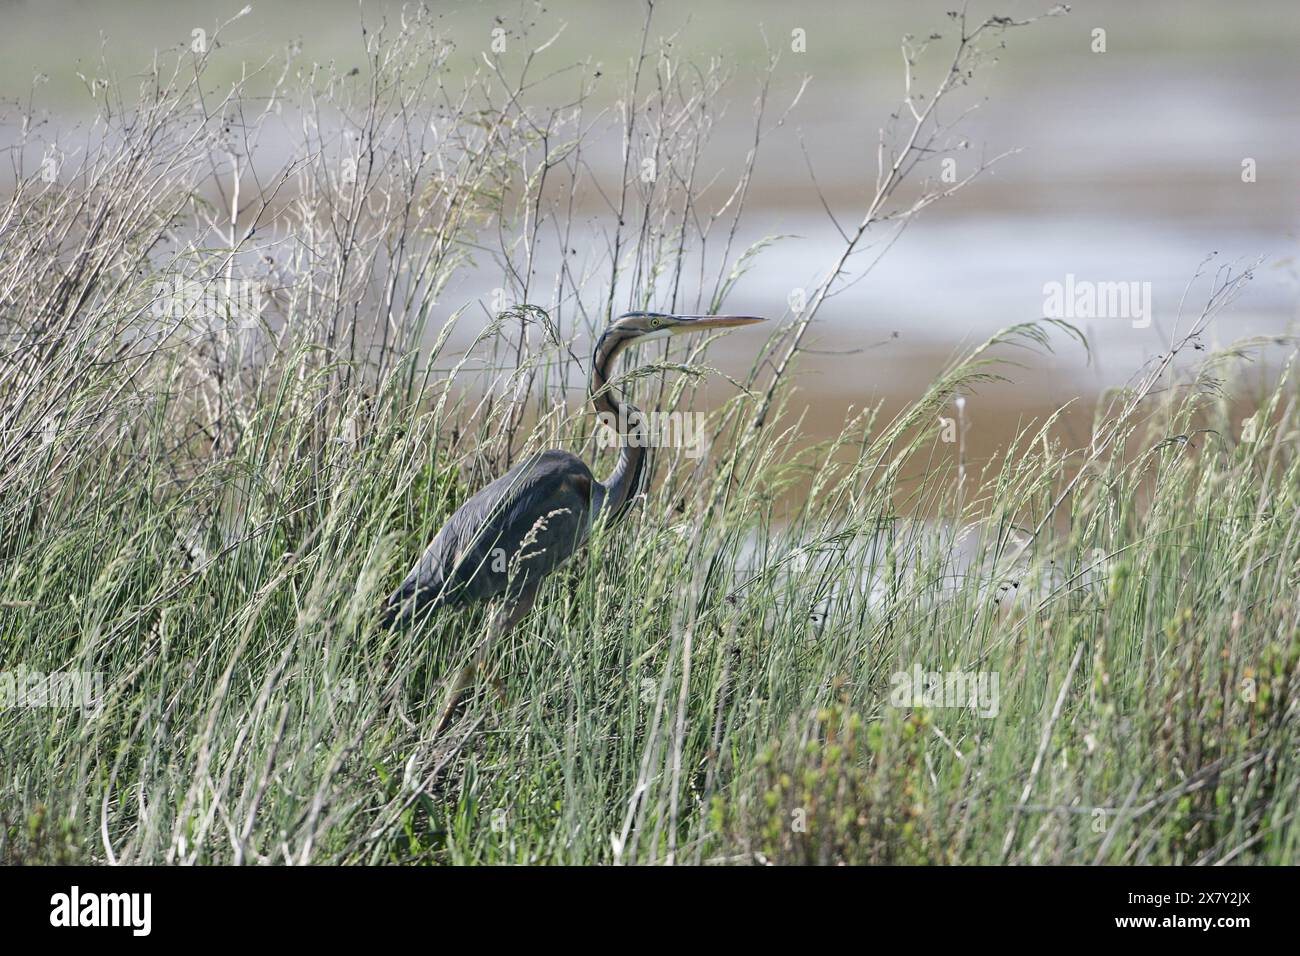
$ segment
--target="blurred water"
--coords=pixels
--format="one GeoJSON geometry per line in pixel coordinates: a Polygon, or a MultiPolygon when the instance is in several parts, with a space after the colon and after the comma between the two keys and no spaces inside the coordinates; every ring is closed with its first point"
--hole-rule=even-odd
{"type": "MultiPolygon", "coordinates": [[[[1166,347],[1179,297],[1203,258],[1217,251],[1219,262],[1265,262],[1245,295],[1211,327],[1211,343],[1286,331],[1297,317],[1296,247],[1300,233],[1300,56],[1300,6],[1284,0],[1254,3],[1086,0],[1067,16],[1010,33],[998,61],[976,83],[970,103],[987,96],[963,127],[973,159],[1023,147],[965,190],[931,208],[900,237],[867,278],[828,302],[811,343],[829,352],[888,344],[853,356],[809,354],[802,365],[809,391],[832,403],[916,392],[916,376],[994,329],[1042,315],[1044,283],[1066,279],[1151,282],[1156,318],[1142,330],[1123,319],[1080,320],[1097,348],[1092,366],[1067,347],[1033,383],[1043,401],[1125,380],[1144,359],[1166,347]],[[1242,182],[1241,163],[1249,157],[1257,165],[1255,182],[1242,182]],[[1091,51],[1097,28],[1106,30],[1107,52],[1091,51]]],[[[738,286],[730,308],[780,317],[794,288],[811,289],[836,256],[840,238],[820,209],[823,197],[844,223],[856,223],[874,174],[876,130],[899,100],[901,33],[951,32],[947,1],[797,5],[731,0],[703,5],[666,0],[655,5],[651,43],[671,34],[674,52],[696,63],[719,57],[735,72],[727,106],[704,160],[705,172],[733,182],[752,137],[750,104],[768,45],[782,53],[770,99],[776,111],[807,74],[814,78],[799,108],[765,139],[740,236],[741,246],[778,232],[796,235],[773,248],[738,286]],[[807,53],[788,50],[793,28],[806,30],[807,53]]],[[[8,115],[28,97],[33,73],[47,76],[35,93],[48,112],[47,136],[74,127],[94,106],[78,73],[129,80],[157,49],[180,49],[195,26],[214,27],[244,4],[185,0],[159,5],[63,0],[10,0],[0,5],[0,76],[8,115]]],[[[457,44],[452,75],[469,77],[499,16],[512,33],[506,67],[523,64],[526,24],[542,39],[565,27],[535,69],[540,76],[583,58],[598,61],[610,77],[597,99],[613,105],[640,37],[642,7],[556,0],[545,5],[439,4],[434,8],[457,44]]],[[[231,26],[213,58],[216,73],[232,77],[296,42],[306,61],[364,62],[357,7],[349,2],[259,4],[231,26]]],[[[485,263],[447,289],[434,323],[501,286],[500,269],[485,263]]],[[[579,257],[598,265],[610,217],[591,192],[583,209],[579,257]]],[[[592,174],[605,192],[616,192],[621,168],[616,139],[592,149],[592,174]]],[[[539,106],[569,101],[573,86],[562,74],[532,91],[539,106]]],[[[1033,14],[1050,3],[976,3],[971,13],[1033,14]]],[[[399,3],[363,4],[369,26],[402,15],[399,3]]],[[[560,265],[556,250],[543,248],[538,262],[539,288],[560,265]]],[[[745,364],[748,347],[732,339],[721,355],[734,366],[745,364]]],[[[21,134],[12,123],[0,128],[0,144],[13,144],[21,134]]],[[[1209,289],[1204,282],[1187,300],[1197,311],[1209,289]]],[[[710,195],[720,204],[730,189],[726,184],[710,195]]]]}

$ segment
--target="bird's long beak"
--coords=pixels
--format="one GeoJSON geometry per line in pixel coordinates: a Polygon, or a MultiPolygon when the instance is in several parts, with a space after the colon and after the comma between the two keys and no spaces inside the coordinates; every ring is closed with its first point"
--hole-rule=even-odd
{"type": "Polygon", "coordinates": [[[675,322],[670,327],[672,334],[680,334],[709,329],[730,328],[748,325],[765,321],[762,317],[731,315],[674,315],[675,322]]]}

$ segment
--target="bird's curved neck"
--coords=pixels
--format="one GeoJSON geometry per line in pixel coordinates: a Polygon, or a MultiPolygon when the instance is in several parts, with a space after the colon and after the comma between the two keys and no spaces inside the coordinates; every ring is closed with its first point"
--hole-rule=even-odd
{"type": "Polygon", "coordinates": [[[647,443],[642,414],[635,406],[625,402],[608,384],[616,360],[623,350],[636,336],[625,330],[612,330],[606,332],[598,342],[595,350],[590,381],[590,394],[593,405],[604,424],[614,428],[620,439],[620,453],[615,469],[604,481],[606,496],[603,509],[616,518],[621,516],[640,490],[648,466],[647,443]]]}

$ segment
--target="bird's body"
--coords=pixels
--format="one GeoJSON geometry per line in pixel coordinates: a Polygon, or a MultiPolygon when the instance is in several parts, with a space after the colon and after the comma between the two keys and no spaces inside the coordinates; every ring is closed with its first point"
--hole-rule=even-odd
{"type": "Polygon", "coordinates": [[[751,316],[680,316],[636,311],[619,317],[597,341],[589,385],[592,404],[607,424],[627,422],[633,434],[623,435],[618,462],[613,473],[604,482],[595,480],[589,467],[573,453],[553,449],[530,456],[468,499],[439,531],[398,588],[388,597],[383,614],[384,625],[413,622],[420,613],[501,599],[503,611],[453,684],[438,730],[444,727],[494,633],[511,628],[533,605],[541,581],[583,545],[596,521],[615,521],[625,513],[648,477],[647,439],[640,411],[615,397],[609,385],[609,373],[617,357],[629,344],[696,330],[733,327],[762,320],[751,316]]]}
{"type": "Polygon", "coordinates": [[[607,493],[582,460],[570,452],[552,449],[530,456],[468,499],[440,530],[389,601],[389,607],[396,609],[415,596],[417,609],[457,608],[503,596],[512,602],[531,597],[540,581],[582,545],[607,493]],[[545,513],[534,505],[546,501],[545,513]]]}

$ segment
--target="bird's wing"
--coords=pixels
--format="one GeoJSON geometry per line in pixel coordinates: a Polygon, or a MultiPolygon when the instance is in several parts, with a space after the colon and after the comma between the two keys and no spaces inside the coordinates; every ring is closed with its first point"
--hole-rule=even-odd
{"type": "Polygon", "coordinates": [[[415,596],[417,608],[432,601],[452,606],[487,600],[508,591],[517,595],[531,588],[578,549],[588,533],[593,509],[593,494],[599,490],[585,462],[568,452],[548,451],[527,459],[468,499],[440,530],[389,603],[390,608],[415,596]]]}

